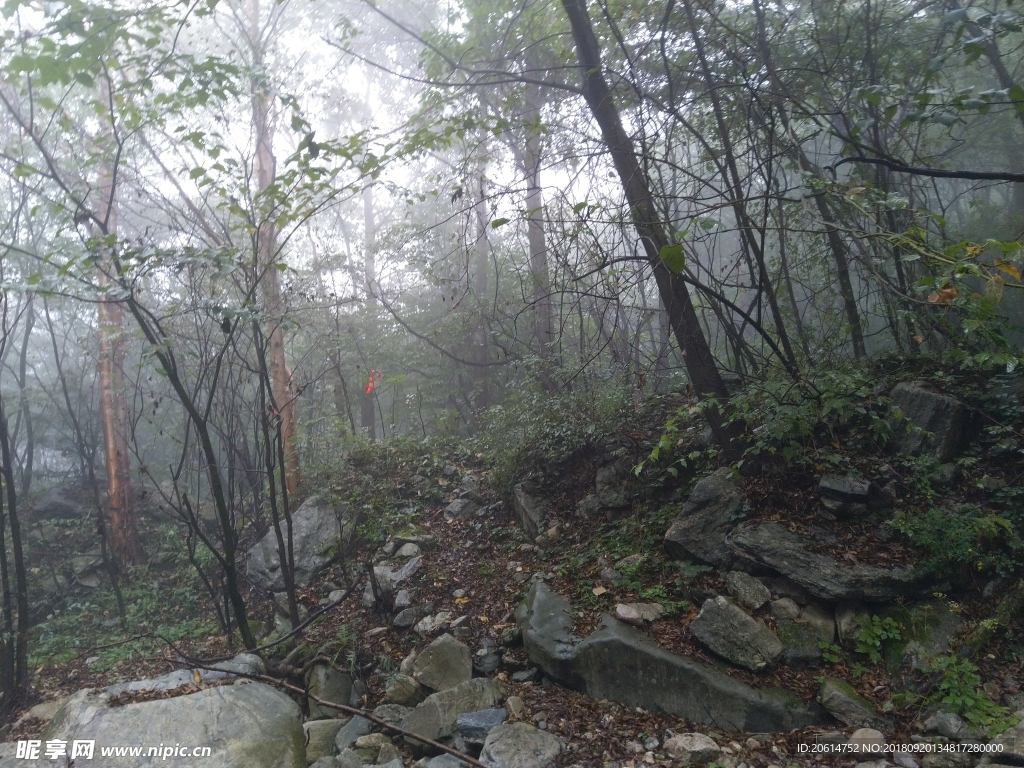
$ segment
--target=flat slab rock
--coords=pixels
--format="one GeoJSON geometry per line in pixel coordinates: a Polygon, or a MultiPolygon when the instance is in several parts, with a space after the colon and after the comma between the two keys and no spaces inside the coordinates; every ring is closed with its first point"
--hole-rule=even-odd
{"type": "Polygon", "coordinates": [[[887,601],[902,597],[926,594],[934,583],[933,577],[924,571],[897,568],[891,569],[859,564],[846,564],[831,556],[812,552],[807,538],[777,523],[766,523],[741,525],[729,535],[729,544],[738,552],[788,577],[803,587],[812,595],[831,601],[846,600],[887,601]]]}
{"type": "Polygon", "coordinates": [[[724,669],[672,653],[660,647],[647,635],[609,616],[605,618],[603,627],[583,640],[571,634],[573,622],[570,602],[555,593],[543,582],[536,582],[516,613],[528,658],[556,682],[597,699],[607,699],[633,706],[676,714],[692,722],[751,732],[777,732],[825,722],[828,715],[816,704],[807,705],[792,693],[778,688],[755,689],[728,675],[724,669]]]}
{"type": "Polygon", "coordinates": [[[784,646],[777,636],[763,623],[754,618],[722,596],[705,601],[699,614],[690,624],[690,634],[716,654],[739,666],[755,671],[761,671],[774,665],[782,655],[784,646]]]}
{"type": "Polygon", "coordinates": [[[728,534],[744,516],[744,500],[729,469],[722,468],[699,481],[664,537],[664,548],[671,557],[678,559],[690,559],[724,569],[748,565],[749,559],[728,546],[726,540],[728,534]]]}

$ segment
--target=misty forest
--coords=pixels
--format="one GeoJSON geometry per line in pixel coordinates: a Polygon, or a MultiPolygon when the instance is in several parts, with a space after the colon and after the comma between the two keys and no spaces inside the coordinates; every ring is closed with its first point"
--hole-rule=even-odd
{"type": "Polygon", "coordinates": [[[1024,766],[1024,508],[1024,251],[1024,10],[1013,0],[317,0],[6,0],[0,33],[0,766],[75,765],[72,742],[94,739],[97,766],[150,765],[139,753],[100,753],[108,746],[211,745],[212,757],[167,752],[166,765],[251,766],[681,766],[898,765],[902,768],[970,768],[980,761],[1024,766]]]}

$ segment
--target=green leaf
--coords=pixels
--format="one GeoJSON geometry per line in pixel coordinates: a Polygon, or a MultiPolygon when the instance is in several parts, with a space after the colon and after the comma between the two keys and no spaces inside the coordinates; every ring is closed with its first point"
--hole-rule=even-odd
{"type": "Polygon", "coordinates": [[[189,178],[194,180],[202,176],[206,173],[205,169],[200,167],[196,167],[191,169],[189,173],[189,178]]]}
{"type": "Polygon", "coordinates": [[[666,265],[673,273],[677,274],[681,272],[685,265],[685,254],[683,244],[673,244],[661,247],[659,254],[666,265]]]}
{"type": "Polygon", "coordinates": [[[497,218],[491,222],[491,228],[496,229],[508,223],[510,219],[506,218],[497,218]]]}
{"type": "Polygon", "coordinates": [[[584,201],[575,205],[572,210],[574,214],[578,214],[586,207],[588,203],[584,201]]]}

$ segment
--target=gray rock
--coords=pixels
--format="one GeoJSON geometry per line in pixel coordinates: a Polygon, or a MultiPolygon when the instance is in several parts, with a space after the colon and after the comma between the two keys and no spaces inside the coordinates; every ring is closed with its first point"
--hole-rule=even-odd
{"type": "Polygon", "coordinates": [[[843,681],[831,678],[825,678],[821,684],[817,698],[827,711],[839,721],[848,726],[853,726],[861,728],[883,728],[889,725],[886,720],[877,714],[872,703],[855,692],[850,685],[843,681]]]}
{"type": "Polygon", "coordinates": [[[750,562],[748,558],[728,546],[725,539],[744,515],[743,508],[744,502],[729,468],[722,468],[699,481],[665,535],[664,546],[668,554],[675,559],[690,559],[725,569],[740,565],[746,569],[750,562]]]}
{"type": "MultiPolygon", "coordinates": [[[[905,421],[894,425],[894,441],[899,452],[905,455],[932,455],[942,462],[947,462],[955,456],[960,447],[966,423],[966,410],[963,404],[954,397],[935,392],[925,382],[915,381],[898,384],[889,395],[892,403],[905,421]]],[[[891,414],[895,423],[895,410],[891,414]]]]}
{"type": "Polygon", "coordinates": [[[820,605],[810,604],[803,608],[797,621],[812,628],[822,642],[831,643],[835,640],[836,626],[833,611],[820,605]]]}
{"type": "Polygon", "coordinates": [[[771,602],[771,615],[778,620],[792,620],[797,618],[800,614],[800,608],[791,598],[780,598],[771,602]]]}
{"type": "Polygon", "coordinates": [[[397,551],[395,556],[401,558],[409,558],[416,557],[421,555],[421,549],[419,545],[415,543],[409,542],[402,545],[397,551]]]}
{"type": "MultiPolygon", "coordinates": [[[[292,516],[292,538],[295,567],[294,579],[297,586],[304,586],[333,560],[339,551],[344,551],[349,545],[360,519],[343,505],[333,506],[314,496],[306,500],[292,516]]],[[[250,579],[259,588],[274,591],[285,590],[275,531],[269,531],[248,553],[247,572],[250,579]]]]}
{"type": "Polygon", "coordinates": [[[343,725],[342,720],[332,719],[310,721],[303,724],[306,743],[306,762],[314,762],[323,757],[333,757],[337,751],[335,740],[338,732],[343,725]]]}
{"type": "Polygon", "coordinates": [[[707,735],[698,733],[685,733],[669,737],[664,744],[665,751],[672,757],[681,761],[684,765],[703,766],[717,759],[722,754],[719,745],[707,735]]]}
{"type": "Polygon", "coordinates": [[[470,649],[450,635],[445,634],[440,636],[419,653],[413,665],[412,677],[422,685],[434,691],[448,690],[472,678],[473,667],[470,649]]]}
{"type": "Polygon", "coordinates": [[[789,667],[798,668],[816,667],[822,662],[822,651],[819,644],[825,640],[814,627],[789,619],[777,619],[776,624],[776,634],[783,645],[782,662],[789,667]]]}
{"type": "MultiPolygon", "coordinates": [[[[304,734],[298,705],[286,695],[262,683],[239,682],[205,689],[190,694],[111,707],[111,694],[85,689],[74,694],[55,716],[40,737],[42,741],[88,739],[100,745],[146,745],[173,744],[213,746],[212,755],[201,760],[206,768],[243,768],[270,764],[281,768],[305,768],[304,734]]],[[[133,768],[141,763],[138,758],[98,758],[93,761],[100,768],[133,768]]],[[[192,757],[168,757],[158,761],[160,765],[184,768],[198,764],[192,757]]]]}
{"type": "Polygon", "coordinates": [[[155,678],[131,681],[112,685],[104,689],[104,693],[114,696],[127,692],[156,691],[170,691],[195,682],[196,675],[203,682],[222,680],[241,674],[258,675],[267,672],[261,658],[253,654],[242,653],[230,660],[213,665],[215,669],[180,669],[155,678]]]}
{"type": "Polygon", "coordinates": [[[465,519],[474,513],[479,507],[475,502],[467,498],[460,498],[451,502],[444,511],[444,516],[446,520],[465,519]]]}
{"type": "Polygon", "coordinates": [[[727,592],[742,607],[755,611],[761,608],[771,597],[771,592],[766,586],[743,571],[731,571],[726,576],[727,592]]]}
{"type": "Polygon", "coordinates": [[[962,718],[955,714],[944,711],[939,711],[927,719],[923,724],[926,732],[936,732],[945,737],[951,739],[960,739],[966,737],[968,733],[968,725],[962,718]]]}
{"type": "Polygon", "coordinates": [[[696,723],[736,730],[776,732],[823,722],[828,716],[818,705],[806,706],[795,695],[779,689],[755,689],[731,677],[718,667],[667,652],[642,633],[611,617],[606,617],[602,628],[584,639],[572,635],[573,616],[568,601],[552,592],[546,584],[540,582],[533,585],[516,614],[529,658],[553,680],[567,687],[587,693],[591,698],[614,700],[630,706],[674,714],[696,723]]]}
{"type": "Polygon", "coordinates": [[[545,768],[552,765],[562,750],[561,742],[551,734],[525,723],[513,723],[496,726],[488,735],[480,755],[480,761],[494,768],[545,768]]]}
{"type": "Polygon", "coordinates": [[[494,648],[481,648],[473,657],[473,670],[478,674],[485,676],[489,675],[495,672],[501,666],[502,657],[494,648]]]}
{"type": "Polygon", "coordinates": [[[824,507],[839,517],[847,517],[862,516],[872,510],[890,507],[893,499],[871,480],[839,475],[825,475],[819,481],[817,492],[824,507]]]}
{"type": "MultiPolygon", "coordinates": [[[[882,732],[876,729],[863,727],[854,731],[851,735],[848,743],[854,745],[859,745],[863,751],[863,747],[884,749],[886,743],[886,737],[882,732]]],[[[880,751],[875,754],[882,754],[880,751]]]]}
{"type": "Polygon", "coordinates": [[[393,724],[399,725],[406,716],[412,711],[411,707],[404,706],[396,704],[383,704],[376,707],[372,713],[374,716],[393,724]]]}
{"type": "Polygon", "coordinates": [[[412,627],[416,624],[419,614],[415,608],[405,608],[397,613],[392,620],[392,626],[398,629],[407,629],[412,627]]]}
{"type": "Polygon", "coordinates": [[[536,491],[535,486],[527,481],[515,485],[513,489],[513,507],[522,529],[530,540],[534,541],[540,533],[548,528],[545,522],[546,516],[547,502],[534,495],[536,491]]]}
{"type": "Polygon", "coordinates": [[[813,552],[807,539],[778,523],[769,522],[753,525],[741,525],[729,535],[729,543],[736,550],[794,580],[816,597],[834,601],[859,599],[880,602],[927,592],[934,582],[933,576],[922,571],[902,569],[890,569],[858,564],[844,564],[830,556],[813,552]]]}
{"type": "Polygon", "coordinates": [[[397,674],[388,678],[385,690],[386,696],[390,701],[403,706],[415,706],[426,698],[427,692],[415,679],[408,675],[402,674],[397,674]]]}
{"type": "Polygon", "coordinates": [[[433,637],[451,625],[455,617],[453,613],[449,611],[441,611],[434,615],[430,615],[426,616],[417,623],[414,628],[415,632],[422,637],[433,637]]]}
{"type": "Polygon", "coordinates": [[[690,632],[699,641],[715,653],[733,663],[754,671],[759,671],[774,665],[781,657],[784,647],[778,637],[766,626],[723,597],[719,597],[705,602],[699,614],[690,624],[690,632]]]}
{"type": "Polygon", "coordinates": [[[954,639],[964,628],[965,624],[963,615],[952,610],[947,600],[928,600],[916,604],[883,608],[878,614],[883,618],[892,617],[899,623],[901,630],[901,642],[892,644],[885,649],[885,656],[888,667],[895,669],[901,665],[910,668],[918,667],[929,659],[950,653],[954,639]]]}
{"type": "Polygon", "coordinates": [[[356,715],[338,731],[335,741],[337,750],[341,752],[353,746],[357,739],[371,732],[372,728],[372,723],[366,718],[356,715]]]}
{"type": "Polygon", "coordinates": [[[990,743],[1002,749],[998,753],[994,752],[997,756],[996,761],[1006,765],[1024,765],[1024,720],[995,737],[990,743]]]}
{"type": "MultiPolygon", "coordinates": [[[[399,568],[386,565],[375,566],[373,570],[374,577],[380,590],[386,598],[395,595],[399,585],[418,571],[422,563],[422,557],[414,556],[399,568]]],[[[372,584],[367,583],[362,597],[363,606],[369,608],[374,606],[376,602],[372,584]]]]}
{"type": "MultiPolygon", "coordinates": [[[[477,678],[463,683],[453,688],[438,692],[429,696],[412,711],[402,722],[401,728],[434,740],[446,738],[454,734],[457,729],[457,720],[459,715],[497,706],[501,695],[498,687],[491,679],[477,678]]],[[[421,742],[406,737],[406,743],[416,751],[423,751],[424,747],[421,742]]]]}
{"type": "Polygon", "coordinates": [[[462,761],[450,754],[446,753],[436,756],[430,759],[424,764],[423,768],[468,768],[468,764],[462,761]]]}
{"type": "Polygon", "coordinates": [[[400,611],[412,606],[412,597],[410,591],[407,589],[399,589],[395,596],[394,603],[394,607],[396,611],[400,611]]]}
{"type": "MultiPolygon", "coordinates": [[[[353,685],[351,675],[346,671],[340,670],[326,663],[317,663],[306,673],[306,688],[308,693],[328,701],[347,706],[350,702],[353,685]]],[[[341,710],[319,704],[310,698],[309,705],[310,720],[333,718],[340,714],[341,710]]]]}
{"type": "Polygon", "coordinates": [[[457,717],[457,727],[460,734],[468,744],[483,744],[490,730],[504,722],[507,718],[507,711],[503,708],[490,708],[473,712],[465,713],[457,717]]]}
{"type": "Polygon", "coordinates": [[[629,481],[633,477],[632,470],[635,463],[626,458],[619,458],[601,467],[597,471],[595,481],[595,497],[598,508],[607,509],[619,509],[629,506],[637,494],[636,489],[630,487],[629,481]]]}
{"type": "Polygon", "coordinates": [[[665,607],[658,603],[618,603],[615,609],[616,618],[636,626],[641,626],[658,620],[665,615],[665,607]]]}

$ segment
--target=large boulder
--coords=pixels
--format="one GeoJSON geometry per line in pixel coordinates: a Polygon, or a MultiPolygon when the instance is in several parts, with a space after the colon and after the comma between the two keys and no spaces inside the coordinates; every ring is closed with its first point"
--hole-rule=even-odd
{"type": "Polygon", "coordinates": [[[500,725],[491,730],[487,737],[480,755],[480,761],[494,768],[546,768],[552,765],[562,750],[562,745],[558,738],[547,732],[525,723],[513,723],[500,725]]]}
{"type": "Polygon", "coordinates": [[[470,649],[449,634],[443,634],[428,645],[414,660],[412,677],[420,684],[434,691],[447,690],[471,679],[473,669],[470,649]]]}
{"type": "Polygon", "coordinates": [[[744,516],[744,501],[737,484],[729,468],[722,468],[699,481],[664,537],[664,546],[669,555],[676,559],[690,559],[724,569],[730,569],[737,566],[745,570],[749,562],[748,558],[732,549],[726,544],[726,537],[744,516]]]}
{"type": "Polygon", "coordinates": [[[693,722],[731,729],[758,732],[784,731],[824,721],[826,715],[819,707],[806,705],[794,694],[775,688],[754,689],[730,676],[722,668],[671,653],[660,647],[647,635],[611,617],[605,617],[603,627],[583,640],[571,633],[573,621],[570,604],[541,581],[532,586],[516,615],[529,658],[553,680],[596,699],[610,699],[632,706],[675,714],[693,722]]]}
{"type": "Polygon", "coordinates": [[[134,768],[151,765],[190,768],[200,763],[206,768],[305,768],[306,761],[301,713],[297,704],[286,695],[265,684],[241,682],[206,688],[190,694],[116,706],[117,700],[113,693],[86,689],[74,694],[51,722],[40,737],[44,744],[49,741],[95,740],[94,759],[88,763],[96,768],[134,768]],[[210,748],[210,755],[198,760],[190,756],[105,757],[101,755],[100,748],[110,746],[176,747],[210,748]]]}
{"type": "Polygon", "coordinates": [[[845,725],[861,728],[887,729],[892,725],[877,713],[873,704],[861,696],[845,681],[826,677],[821,684],[817,698],[828,712],[845,725]]]}
{"type": "MultiPolygon", "coordinates": [[[[292,516],[292,543],[295,567],[294,579],[297,586],[304,586],[342,551],[348,547],[359,520],[343,505],[334,506],[314,496],[306,500],[292,516]]],[[[285,584],[278,549],[276,533],[271,529],[248,553],[247,572],[250,579],[259,588],[274,591],[285,590],[285,584]]],[[[282,533],[286,535],[285,527],[282,523],[282,533]]]]}
{"type": "Polygon", "coordinates": [[[546,530],[547,502],[538,496],[536,486],[528,480],[515,485],[513,489],[513,508],[523,531],[531,541],[535,540],[540,533],[546,530]]]}
{"type": "Polygon", "coordinates": [[[961,401],[954,397],[936,392],[925,383],[920,381],[899,383],[890,393],[891,402],[905,421],[894,423],[894,440],[897,450],[904,455],[932,455],[942,463],[953,458],[959,449],[962,441],[967,419],[966,409],[961,401]]]}
{"type": "MultiPolygon", "coordinates": [[[[405,730],[436,741],[455,734],[459,715],[495,707],[501,699],[501,691],[495,681],[484,678],[477,678],[465,682],[455,687],[430,695],[402,720],[401,727],[405,730]]],[[[422,742],[406,737],[407,744],[419,753],[427,750],[422,742]]]]}
{"type": "Polygon", "coordinates": [[[810,540],[778,523],[766,523],[740,526],[729,535],[729,544],[734,550],[790,578],[816,597],[832,601],[847,600],[888,601],[903,597],[926,593],[934,582],[930,574],[920,570],[883,568],[874,566],[844,563],[829,555],[812,552],[810,540]]]}
{"type": "Polygon", "coordinates": [[[690,631],[693,636],[716,654],[737,665],[755,671],[761,671],[774,665],[782,655],[784,647],[781,641],[766,625],[750,616],[723,596],[705,601],[699,614],[689,625],[690,631]]]}

